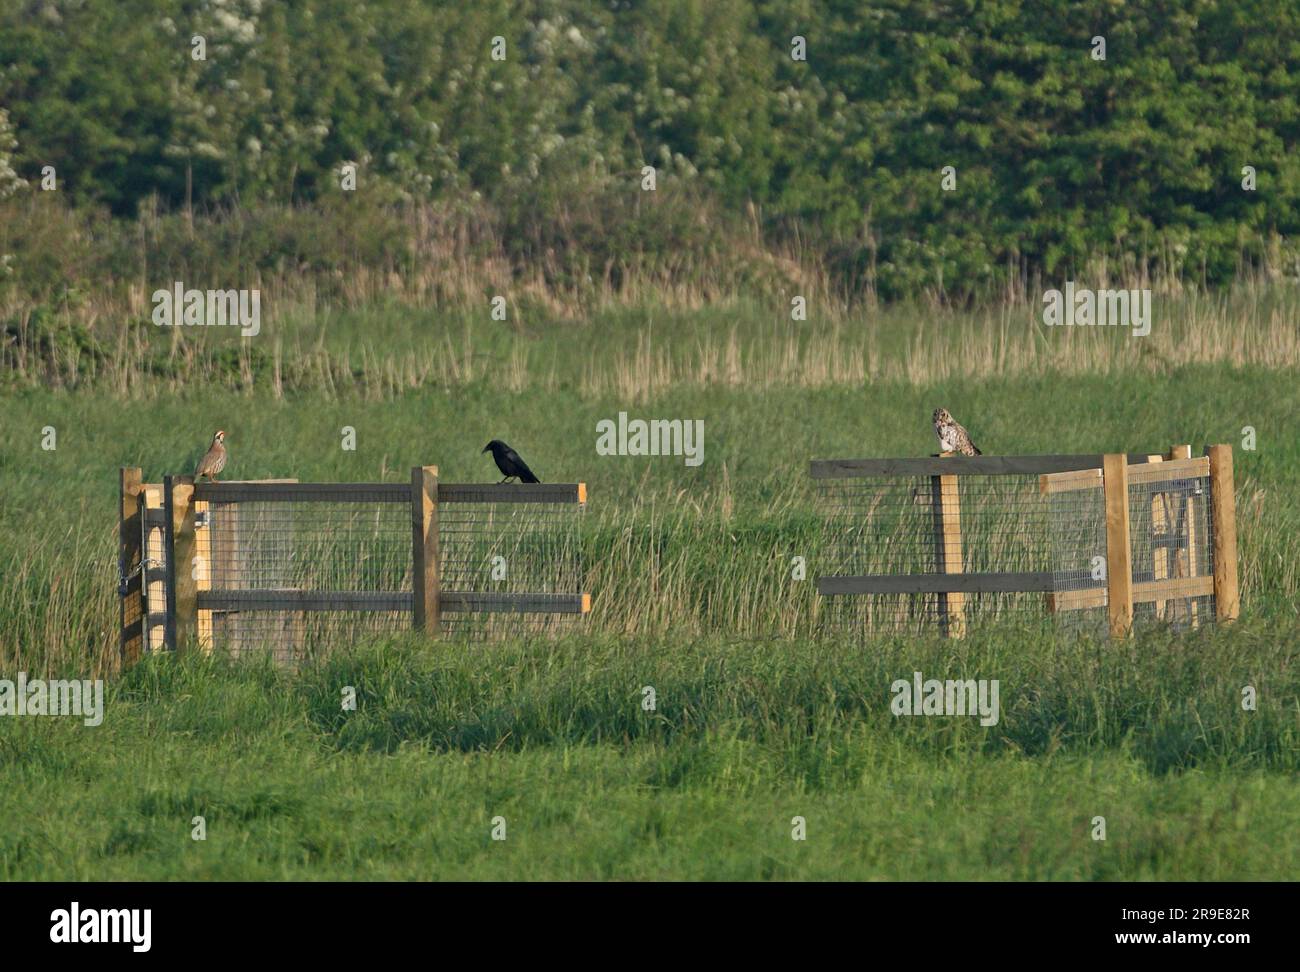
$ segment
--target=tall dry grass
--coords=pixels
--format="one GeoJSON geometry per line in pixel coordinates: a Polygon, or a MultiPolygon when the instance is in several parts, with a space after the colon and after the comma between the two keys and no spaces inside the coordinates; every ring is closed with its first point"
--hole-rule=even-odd
{"type": "Polygon", "coordinates": [[[0,203],[0,252],[16,257],[0,281],[0,383],[22,386],[106,387],[131,396],[209,382],[246,391],[352,393],[378,398],[429,384],[456,388],[481,380],[488,367],[511,389],[573,387],[589,397],[613,392],[636,402],[670,387],[823,387],[870,382],[934,383],[961,377],[1102,373],[1134,368],[1154,372],[1196,363],[1293,368],[1300,366],[1300,283],[1273,264],[1244,269],[1237,285],[1211,294],[1181,277],[1099,258],[1070,276],[1081,286],[1150,288],[1154,294],[1151,335],[1133,339],[1126,328],[1047,328],[1041,323],[1042,293],[1064,285],[1008,268],[1004,289],[976,308],[951,307],[939,286],[906,305],[881,306],[870,280],[855,276],[799,230],[773,233],[753,211],[747,219],[723,214],[704,200],[667,197],[646,203],[602,196],[557,204],[546,220],[518,224],[483,203],[459,201],[398,209],[366,209],[345,204],[213,210],[192,221],[148,207],[134,223],[70,211],[38,196],[0,203]],[[152,292],[177,280],[191,287],[258,288],[264,309],[261,335],[247,341],[194,328],[158,328],[149,323],[152,292]],[[507,298],[507,320],[495,322],[488,311],[493,296],[507,298]],[[791,320],[793,297],[807,299],[808,321],[791,320]]]}
{"type": "Polygon", "coordinates": [[[782,306],[735,298],[690,315],[623,307],[596,311],[582,323],[561,323],[533,314],[503,324],[490,319],[488,303],[440,312],[386,305],[346,315],[323,311],[314,317],[310,305],[268,306],[258,338],[138,323],[118,327],[109,340],[43,336],[59,328],[29,310],[11,319],[9,347],[0,348],[0,379],[20,387],[110,388],[125,398],[175,392],[203,384],[282,396],[292,392],[381,399],[425,386],[466,387],[490,377],[509,391],[575,389],[588,398],[612,395],[637,404],[673,388],[823,388],[881,383],[924,385],[972,378],[1170,372],[1187,365],[1300,369],[1300,288],[1276,287],[1262,300],[1255,284],[1237,291],[1212,297],[1196,293],[1157,296],[1150,335],[1133,338],[1127,328],[1045,327],[1025,304],[973,312],[915,307],[821,311],[807,323],[786,320],[782,306]],[[673,326],[655,329],[654,315],[673,317],[673,326]]]}

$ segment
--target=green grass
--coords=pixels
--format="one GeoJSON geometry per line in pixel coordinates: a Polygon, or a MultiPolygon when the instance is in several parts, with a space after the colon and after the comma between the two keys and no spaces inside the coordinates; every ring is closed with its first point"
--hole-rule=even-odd
{"type": "Polygon", "coordinates": [[[0,469],[7,499],[0,511],[0,542],[14,560],[0,587],[0,657],[8,666],[98,668],[115,640],[115,512],[118,466],[141,465],[149,481],[192,468],[215,427],[228,430],[229,478],[295,477],[308,481],[405,481],[413,464],[436,463],[445,481],[484,481],[496,474],[481,446],[495,436],[513,443],[545,481],[587,481],[592,544],[587,559],[596,630],[635,633],[661,630],[739,636],[810,633],[811,584],[791,584],[787,565],[815,541],[817,519],[806,460],[815,457],[924,455],[934,451],[928,413],[940,401],[966,421],[987,453],[1156,451],[1175,443],[1239,442],[1243,425],[1256,427],[1259,449],[1235,454],[1245,611],[1295,620],[1300,581],[1300,441],[1287,430],[1296,413],[1296,379],[1292,372],[1200,366],[1157,377],[1141,372],[1073,378],[1045,377],[820,388],[786,387],[760,391],[719,387],[669,389],[641,406],[611,396],[497,391],[481,383],[454,392],[424,388],[376,401],[233,393],[168,394],[128,403],[103,390],[78,393],[30,392],[10,397],[0,440],[0,469]],[[692,469],[676,458],[599,457],[595,454],[596,422],[621,410],[640,416],[698,418],[705,421],[705,463],[692,469]],[[342,427],[357,429],[357,451],[340,449],[342,427]],[[41,429],[58,430],[58,449],[41,451],[41,429]]]}
{"type": "Polygon", "coordinates": [[[6,878],[438,878],[1285,879],[1300,848],[1300,739],[1295,716],[1297,670],[1271,632],[1244,628],[1239,635],[1151,636],[1125,647],[1004,635],[952,647],[938,641],[885,641],[869,651],[844,643],[591,638],[450,652],[407,640],[339,655],[293,676],[267,666],[200,659],[150,659],[113,685],[104,725],[89,730],[61,720],[0,721],[4,774],[0,875],[6,878]],[[1001,679],[1004,714],[992,732],[961,719],[897,719],[888,712],[889,683],[916,669],[938,678],[958,673],[1001,679]],[[1261,690],[1258,712],[1241,711],[1239,688],[1249,681],[1261,690]],[[357,688],[358,710],[342,712],[342,687],[357,688]],[[642,685],[657,688],[656,712],[641,709],[642,685]],[[807,820],[807,842],[789,837],[795,815],[807,820]],[[206,817],[207,840],[191,840],[193,816],[206,817]],[[1106,817],[1106,841],[1091,839],[1094,816],[1106,817]],[[489,838],[496,816],[506,818],[506,841],[489,838]]]}
{"type": "MultiPolygon", "coordinates": [[[[970,315],[829,322],[787,334],[755,311],[605,315],[578,326],[431,322],[428,348],[387,308],[321,330],[323,368],[277,386],[271,372],[205,358],[191,382],[146,380],[130,367],[39,388],[32,367],[4,393],[0,446],[0,673],[110,674],[108,716],[98,729],[56,719],[0,719],[0,876],[8,878],[841,878],[1278,879],[1295,877],[1300,737],[1300,441],[1292,431],[1300,395],[1295,367],[1234,349],[1230,316],[1191,303],[1180,312],[1187,342],[1203,317],[1219,351],[1185,363],[1175,346],[1085,330],[1004,368],[986,326],[970,315]],[[405,481],[413,464],[437,463],[446,481],[491,480],[488,438],[511,441],[545,480],[588,482],[587,584],[596,602],[585,632],[556,641],[357,645],[290,675],[256,664],[157,657],[123,675],[114,675],[117,467],[140,464],[149,480],[190,470],[216,427],[229,432],[230,478],[296,477],[306,481],[405,481]],[[1232,629],[1177,635],[1157,630],[1118,646],[1006,627],[956,642],[882,638],[859,644],[812,638],[813,585],[789,580],[789,559],[816,541],[808,458],[931,454],[930,412],[939,403],[954,411],[988,453],[1161,451],[1176,443],[1240,442],[1244,425],[1257,429],[1258,449],[1236,451],[1244,620],[1232,629]],[[929,677],[999,678],[1004,716],[993,730],[962,719],[897,719],[888,714],[889,683],[921,669],[929,677]],[[623,410],[642,417],[704,419],[706,462],[596,456],[596,422],[623,410]],[[863,357],[857,374],[817,355],[833,335],[863,357]],[[473,367],[422,372],[409,362],[444,350],[473,367]],[[359,349],[369,323],[392,345],[370,360],[359,349]],[[1069,350],[1095,338],[1111,348],[1071,366],[1069,350]],[[779,366],[779,341],[795,340],[803,365],[779,366]],[[360,688],[359,710],[343,714],[338,693],[345,684],[360,688]],[[192,815],[208,817],[208,841],[189,840],[192,815]],[[659,711],[640,710],[641,686],[656,687],[659,711]],[[808,818],[808,841],[790,840],[792,816],[808,818]],[[1260,691],[1258,712],[1240,709],[1244,685],[1260,691]],[[508,840],[489,840],[495,815],[507,817],[508,840]],[[1108,840],[1092,841],[1090,820],[1106,816],[1108,840]],[[357,451],[340,449],[341,427],[357,429],[357,451]],[[40,449],[43,427],[57,429],[58,449],[40,449]],[[940,351],[968,348],[970,371],[940,351]],[[727,363],[733,332],[742,357],[727,363]],[[507,377],[488,382],[494,360],[507,377]]],[[[290,347],[310,334],[307,319],[266,337],[290,347]]],[[[1016,324],[1001,341],[1046,340],[1016,324]]]]}

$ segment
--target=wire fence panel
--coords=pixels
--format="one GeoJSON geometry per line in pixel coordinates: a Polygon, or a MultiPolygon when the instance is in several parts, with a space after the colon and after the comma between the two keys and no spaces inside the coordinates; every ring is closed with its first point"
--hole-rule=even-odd
{"type": "Polygon", "coordinates": [[[1052,602],[1056,623],[1066,630],[1100,636],[1107,632],[1107,554],[1106,513],[1100,468],[1079,473],[1043,477],[1042,489],[1045,496],[1052,552],[1052,602]]]}
{"type": "MultiPolygon", "coordinates": [[[[814,569],[823,599],[819,618],[826,628],[892,633],[917,633],[936,629],[955,637],[982,623],[1041,623],[1048,618],[1067,629],[1100,634],[1108,629],[1107,490],[1102,468],[1076,468],[1072,457],[985,458],[946,466],[947,460],[866,460],[814,462],[814,482],[824,527],[814,569]]],[[[1117,587],[1132,601],[1134,621],[1160,621],[1179,628],[1193,627],[1216,617],[1213,510],[1209,459],[1130,459],[1119,509],[1128,508],[1131,585],[1117,587]]]]}
{"type": "MultiPolygon", "coordinates": [[[[814,483],[825,524],[822,542],[810,565],[815,575],[854,576],[928,573],[935,567],[930,477],[901,477],[893,479],[870,478],[822,480],[814,483]]],[[[845,633],[860,630],[900,633],[920,632],[939,623],[938,595],[883,594],[879,595],[833,595],[824,599],[820,618],[825,629],[845,633]]]]}
{"type": "Polygon", "coordinates": [[[444,632],[464,637],[491,638],[514,634],[570,631],[583,614],[512,610],[508,608],[546,602],[544,598],[530,598],[526,595],[578,595],[583,589],[580,529],[584,503],[495,503],[489,502],[443,502],[438,509],[441,556],[441,586],[446,599],[442,619],[444,632]],[[455,594],[519,595],[515,598],[476,598],[471,602],[489,607],[482,611],[457,611],[455,594]]]}
{"type": "Polygon", "coordinates": [[[1191,628],[1216,616],[1212,582],[1214,574],[1209,474],[1171,477],[1154,469],[1129,472],[1129,493],[1133,576],[1142,596],[1135,596],[1135,619],[1165,622],[1177,628],[1191,628]]]}
{"type": "MultiPolygon", "coordinates": [[[[239,484],[204,485],[200,493],[201,519],[195,522],[196,546],[208,560],[198,596],[200,640],[236,653],[269,649],[277,659],[293,662],[320,645],[346,643],[375,635],[412,629],[415,624],[413,510],[410,491],[394,484],[239,484]]],[[[586,612],[590,599],[583,593],[579,530],[586,486],[506,487],[442,484],[437,505],[440,633],[479,638],[570,630],[586,612]]]]}
{"type": "Polygon", "coordinates": [[[264,648],[272,650],[278,659],[295,659],[322,642],[340,643],[373,634],[409,629],[412,555],[409,506],[389,503],[306,502],[287,500],[212,502],[209,506],[211,581],[208,601],[223,592],[266,592],[268,604],[275,604],[275,594],[287,602],[306,592],[358,592],[403,595],[406,607],[400,611],[300,610],[281,608],[212,611],[212,643],[235,653],[264,648]]]}
{"type": "Polygon", "coordinates": [[[946,593],[930,592],[845,594],[830,596],[821,613],[825,625],[834,629],[857,628],[893,632],[916,632],[939,626],[950,630],[996,621],[1027,621],[1042,617],[1047,576],[1052,569],[1052,552],[1047,510],[1040,493],[1039,475],[906,476],[816,480],[819,505],[824,515],[825,533],[813,571],[822,576],[885,578],[899,576],[993,574],[1023,575],[1033,590],[984,590],[946,593]]]}
{"type": "Polygon", "coordinates": [[[259,589],[366,591],[411,591],[411,540],[409,508],[400,504],[304,503],[286,500],[210,504],[213,588],[246,590],[259,589]]]}

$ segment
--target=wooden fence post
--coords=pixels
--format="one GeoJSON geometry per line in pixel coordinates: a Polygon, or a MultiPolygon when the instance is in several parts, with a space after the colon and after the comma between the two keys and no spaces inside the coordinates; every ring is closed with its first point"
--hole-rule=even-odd
{"type": "Polygon", "coordinates": [[[1112,637],[1124,637],[1131,631],[1133,617],[1131,553],[1130,548],[1130,517],[1128,491],[1127,456],[1123,454],[1106,454],[1103,458],[1103,487],[1106,517],[1106,537],[1107,555],[1106,566],[1109,627],[1112,637]]]}
{"type": "MultiPolygon", "coordinates": [[[[1153,554],[1152,577],[1156,582],[1179,576],[1179,551],[1177,542],[1182,526],[1182,506],[1173,492],[1163,491],[1151,495],[1152,511],[1153,554]]],[[[1152,461],[1175,461],[1191,458],[1191,445],[1173,445],[1164,456],[1152,457],[1152,461]]],[[[1153,602],[1156,617],[1165,621],[1171,609],[1169,599],[1158,598],[1153,602]]]]}
{"type": "Polygon", "coordinates": [[[119,601],[120,609],[120,664],[125,667],[138,661],[143,652],[144,628],[141,567],[143,534],[141,512],[142,470],[138,467],[122,467],[120,471],[119,567],[120,581],[119,601]]]}
{"type": "MultiPolygon", "coordinates": [[[[936,560],[939,573],[958,574],[963,573],[963,560],[958,477],[953,475],[931,476],[932,506],[935,534],[936,560]]],[[[965,629],[964,606],[965,594],[957,592],[939,593],[938,598],[941,621],[947,637],[963,637],[965,629]]]]}
{"type": "Polygon", "coordinates": [[[1235,491],[1232,446],[1224,444],[1210,446],[1207,451],[1210,461],[1210,496],[1212,517],[1213,580],[1217,621],[1224,622],[1235,620],[1239,613],[1239,600],[1237,554],[1237,536],[1235,516],[1235,491]]]}
{"type": "Polygon", "coordinates": [[[195,584],[196,589],[195,610],[197,643],[201,651],[210,652],[213,646],[213,611],[203,610],[197,608],[198,593],[212,590],[212,525],[209,516],[209,504],[205,501],[195,499],[192,503],[194,520],[194,553],[199,569],[195,584]],[[203,528],[197,526],[199,517],[203,517],[203,528]]]}
{"type": "Polygon", "coordinates": [[[165,600],[165,620],[163,628],[164,647],[169,651],[174,651],[176,647],[176,565],[175,558],[176,536],[176,526],[174,506],[174,476],[166,475],[163,479],[162,501],[164,518],[163,523],[163,533],[165,600]]]}
{"type": "MultiPolygon", "coordinates": [[[[1178,492],[1153,492],[1151,500],[1151,517],[1153,548],[1152,578],[1158,582],[1191,575],[1183,566],[1191,567],[1191,552],[1184,558],[1180,541],[1187,529],[1192,529],[1186,496],[1179,496],[1178,492]]],[[[1176,598],[1157,598],[1154,602],[1158,619],[1173,621],[1181,601],[1176,598]]],[[[1162,458],[1172,463],[1181,459],[1192,459],[1192,446],[1170,446],[1169,451],[1162,458]]]]}
{"type": "Polygon", "coordinates": [[[413,605],[414,629],[436,636],[440,629],[440,567],[438,513],[438,466],[425,466],[412,468],[411,493],[413,569],[413,605]]]}
{"type": "Polygon", "coordinates": [[[144,624],[144,650],[151,653],[166,648],[167,586],[165,572],[155,566],[166,562],[166,548],[163,489],[158,484],[142,486],[143,506],[141,512],[144,535],[144,545],[141,578],[145,607],[144,624]]]}
{"type": "Polygon", "coordinates": [[[170,538],[168,549],[169,567],[169,648],[175,650],[178,645],[186,644],[197,635],[197,585],[194,573],[196,550],[196,533],[194,523],[193,476],[166,476],[170,538]]]}

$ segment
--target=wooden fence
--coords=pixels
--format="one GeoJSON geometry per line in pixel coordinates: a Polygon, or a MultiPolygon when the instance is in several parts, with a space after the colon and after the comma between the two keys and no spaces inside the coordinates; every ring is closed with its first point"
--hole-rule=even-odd
{"type": "Polygon", "coordinates": [[[143,653],[193,642],[210,649],[222,628],[233,635],[235,618],[277,617],[287,629],[312,612],[374,613],[407,620],[406,626],[435,635],[443,629],[444,615],[462,613],[587,614],[591,595],[577,591],[445,590],[439,511],[454,504],[471,504],[472,508],[586,506],[586,484],[452,484],[439,482],[437,466],[414,467],[409,484],[299,483],[292,480],[196,483],[188,476],[166,476],[161,484],[144,484],[140,468],[122,468],[119,546],[122,657],[129,664],[143,653]],[[328,560],[326,549],[334,523],[369,523],[369,531],[355,531],[348,559],[332,576],[368,576],[388,582],[379,588],[339,589],[319,581],[332,575],[312,559],[328,560]],[[409,510],[409,540],[395,544],[394,517],[409,510]],[[368,571],[356,569],[386,553],[393,562],[368,571]],[[367,536],[385,550],[365,549],[367,536]],[[250,549],[257,554],[255,570],[248,567],[250,549]],[[311,583],[302,583],[304,571],[311,573],[311,583]]]}
{"type": "MultiPolygon", "coordinates": [[[[903,459],[813,460],[810,475],[820,481],[859,479],[929,482],[928,495],[918,498],[931,508],[930,571],[817,576],[817,590],[822,596],[871,595],[923,595],[936,597],[941,628],[949,637],[960,637],[967,628],[967,599],[973,595],[1042,593],[1046,611],[1057,613],[1105,607],[1110,634],[1121,637],[1132,629],[1135,604],[1151,604],[1157,617],[1168,618],[1175,605],[1185,605],[1181,620],[1193,626],[1201,621],[1197,599],[1212,599],[1218,621],[1236,619],[1239,607],[1232,453],[1230,445],[1211,446],[1197,459],[1184,444],[1159,455],[945,456],[903,459]],[[1045,569],[971,572],[966,568],[972,554],[963,535],[962,486],[967,477],[1035,477],[1044,503],[1071,493],[1104,515],[1104,570],[1099,578],[1045,569]],[[1198,535],[1206,523],[1210,537],[1198,535]]],[[[865,518],[882,515],[878,498],[859,501],[865,518]]]]}

